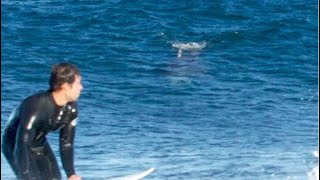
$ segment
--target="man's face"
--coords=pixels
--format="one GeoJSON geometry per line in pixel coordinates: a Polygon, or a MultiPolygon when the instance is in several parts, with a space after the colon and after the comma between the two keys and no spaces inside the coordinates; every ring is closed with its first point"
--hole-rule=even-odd
{"type": "Polygon", "coordinates": [[[67,84],[66,89],[65,87],[66,93],[67,98],[68,96],[69,101],[76,101],[78,99],[83,88],[81,81],[81,76],[76,75],[75,77],[75,81],[71,84],[67,84]]]}

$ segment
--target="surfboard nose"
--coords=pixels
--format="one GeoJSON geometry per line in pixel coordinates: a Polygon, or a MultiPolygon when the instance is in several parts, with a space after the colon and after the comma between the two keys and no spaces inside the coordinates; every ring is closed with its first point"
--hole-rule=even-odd
{"type": "Polygon", "coordinates": [[[113,178],[108,179],[110,180],[139,180],[143,178],[151,173],[156,169],[154,168],[149,168],[148,170],[138,173],[126,176],[117,177],[113,178]]]}

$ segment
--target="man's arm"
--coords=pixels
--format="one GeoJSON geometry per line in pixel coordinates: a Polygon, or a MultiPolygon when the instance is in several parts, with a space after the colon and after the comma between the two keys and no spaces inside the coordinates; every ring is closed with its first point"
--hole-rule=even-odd
{"type": "Polygon", "coordinates": [[[39,123],[37,118],[36,115],[36,108],[32,105],[28,104],[30,105],[27,105],[21,106],[20,111],[20,124],[17,130],[16,144],[14,152],[18,169],[18,174],[19,178],[22,178],[26,180],[32,179],[35,175],[33,170],[32,171],[33,168],[30,163],[30,159],[31,147],[34,139],[36,135],[36,131],[37,123],[39,123]]]}
{"type": "Polygon", "coordinates": [[[60,134],[60,154],[63,166],[65,170],[68,177],[75,174],[74,165],[74,148],[73,148],[75,132],[75,127],[70,124],[68,124],[61,129],[60,134]]]}
{"type": "Polygon", "coordinates": [[[72,112],[72,114],[70,114],[70,119],[71,119],[68,124],[65,125],[60,131],[60,155],[62,162],[64,168],[68,178],[71,178],[75,176],[74,161],[74,144],[75,130],[77,118],[77,112],[72,112]]]}

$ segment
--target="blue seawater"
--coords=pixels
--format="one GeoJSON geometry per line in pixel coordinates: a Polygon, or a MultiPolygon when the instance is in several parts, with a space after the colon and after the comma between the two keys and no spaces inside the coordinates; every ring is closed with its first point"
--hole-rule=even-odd
{"type": "MultiPolygon", "coordinates": [[[[99,179],[130,174],[154,167],[156,171],[144,179],[157,180],[195,179],[204,180],[249,179],[256,180],[307,179],[307,173],[319,162],[311,153],[318,150],[318,2],[314,0],[263,0],[259,1],[241,0],[226,1],[228,0],[148,1],[111,0],[103,1],[75,1],[55,0],[33,1],[1,0],[1,134],[12,110],[26,97],[38,91],[47,89],[50,69],[53,64],[64,61],[76,64],[81,70],[84,89],[79,101],[79,119],[77,127],[75,143],[75,165],[77,173],[85,179],[99,179]],[[205,43],[205,47],[191,50],[183,49],[180,57],[177,49],[172,46],[180,43],[185,45],[205,43]]],[[[14,179],[14,174],[1,153],[1,179],[14,179]]],[[[58,132],[53,132],[48,138],[61,166],[58,148],[58,132]]],[[[64,179],[66,173],[61,169],[64,179]]]]}

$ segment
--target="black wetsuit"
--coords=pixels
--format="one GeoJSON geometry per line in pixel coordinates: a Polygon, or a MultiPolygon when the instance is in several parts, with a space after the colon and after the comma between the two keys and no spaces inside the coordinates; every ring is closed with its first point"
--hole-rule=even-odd
{"type": "Polygon", "coordinates": [[[56,159],[46,139],[46,136],[48,132],[60,129],[60,154],[63,166],[68,177],[75,173],[73,162],[73,147],[77,114],[77,106],[75,102],[72,102],[62,107],[57,105],[49,91],[41,92],[26,98],[14,112],[10,116],[6,127],[3,134],[3,139],[2,150],[18,179],[29,180],[51,180],[55,179],[60,180],[61,176],[56,159]]]}

